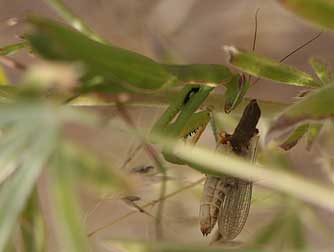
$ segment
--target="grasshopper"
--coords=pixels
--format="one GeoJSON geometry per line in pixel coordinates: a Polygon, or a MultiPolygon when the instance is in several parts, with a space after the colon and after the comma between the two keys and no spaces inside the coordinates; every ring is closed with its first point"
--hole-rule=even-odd
{"type": "MultiPolygon", "coordinates": [[[[232,240],[240,233],[247,219],[251,202],[252,188],[253,183],[229,176],[219,177],[207,176],[200,205],[200,227],[203,235],[207,235],[212,231],[218,219],[219,238],[223,240],[232,240]]],[[[237,155],[254,161],[258,137],[258,131],[256,127],[261,114],[261,112],[256,100],[252,100],[245,109],[242,116],[233,134],[229,135],[224,132],[220,133],[220,141],[217,146],[217,150],[222,153],[231,152],[237,155]]]]}

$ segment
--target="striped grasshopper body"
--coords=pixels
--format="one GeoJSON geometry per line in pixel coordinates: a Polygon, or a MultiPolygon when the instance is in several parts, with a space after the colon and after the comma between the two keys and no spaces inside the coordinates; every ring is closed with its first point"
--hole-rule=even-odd
{"type": "MultiPolygon", "coordinates": [[[[252,191],[252,183],[241,179],[229,176],[219,177],[208,176],[204,188],[200,210],[200,225],[203,235],[208,235],[212,230],[218,220],[219,239],[225,241],[234,239],[240,233],[244,226],[247,219],[250,207],[252,191]]],[[[232,135],[220,134],[221,138],[220,142],[217,147],[217,151],[224,153],[231,152],[237,155],[253,161],[255,160],[257,142],[258,140],[258,131],[256,127],[258,121],[261,113],[256,100],[252,100],[246,108],[235,130],[232,135]]]]}

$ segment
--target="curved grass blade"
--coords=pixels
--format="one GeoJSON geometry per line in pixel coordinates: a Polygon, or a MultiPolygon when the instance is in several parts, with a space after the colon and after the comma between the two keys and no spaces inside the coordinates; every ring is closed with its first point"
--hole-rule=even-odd
{"type": "Polygon", "coordinates": [[[87,238],[80,222],[80,213],[79,208],[76,202],[76,198],[74,194],[72,176],[70,167],[66,163],[63,156],[60,154],[61,150],[58,150],[58,155],[54,156],[51,182],[50,183],[51,191],[54,197],[55,214],[57,222],[57,230],[59,237],[64,247],[63,251],[84,252],[89,252],[87,238]]]}
{"type": "Polygon", "coordinates": [[[278,0],[285,8],[290,10],[296,14],[317,25],[323,28],[333,30],[334,28],[334,15],[333,17],[334,9],[334,2],[330,0],[278,0]]]}
{"type": "Polygon", "coordinates": [[[54,136],[52,130],[47,130],[35,138],[34,144],[30,147],[28,152],[24,153],[25,157],[20,168],[1,186],[0,195],[0,251],[4,251],[7,242],[12,232],[19,214],[23,209],[24,205],[30,194],[42,169],[44,164],[49,156],[52,145],[51,140],[54,136]]]}
{"type": "Polygon", "coordinates": [[[44,221],[41,212],[38,196],[37,187],[35,189],[30,197],[22,214],[20,222],[21,231],[24,250],[26,252],[32,252],[30,251],[39,252],[46,252],[46,230],[44,221]]]}
{"type": "Polygon", "coordinates": [[[322,85],[315,81],[310,75],[295,68],[286,64],[278,62],[263,56],[260,56],[252,52],[243,51],[232,46],[225,46],[224,48],[230,56],[229,62],[236,67],[247,73],[257,77],[266,79],[286,84],[298,86],[309,87],[318,87],[322,85]]]}

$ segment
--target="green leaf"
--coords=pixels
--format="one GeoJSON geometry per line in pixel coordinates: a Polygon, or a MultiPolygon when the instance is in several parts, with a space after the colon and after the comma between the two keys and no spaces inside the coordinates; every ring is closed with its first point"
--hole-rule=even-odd
{"type": "Polygon", "coordinates": [[[81,224],[79,207],[77,203],[77,198],[74,193],[73,172],[62,154],[62,150],[58,149],[56,154],[54,156],[50,180],[50,190],[54,196],[53,200],[55,220],[56,220],[58,236],[61,242],[63,251],[80,252],[90,251],[88,244],[87,237],[81,224]]]}
{"type": "Polygon", "coordinates": [[[325,61],[315,58],[311,58],[310,61],[310,63],[317,76],[325,86],[327,84],[332,84],[334,81],[334,69],[332,68],[330,68],[329,64],[324,62],[325,61]]]}
{"type": "Polygon", "coordinates": [[[25,48],[27,47],[27,43],[28,42],[25,41],[21,42],[14,44],[7,45],[0,48],[0,55],[3,56],[8,56],[14,54],[21,49],[25,48]]]}
{"type": "Polygon", "coordinates": [[[50,137],[53,137],[53,133],[49,130],[45,130],[44,132],[40,132],[38,136],[35,136],[34,143],[28,150],[26,153],[22,153],[23,156],[22,165],[1,187],[0,194],[0,251],[3,251],[15,225],[17,219],[25,204],[25,203],[31,192],[43,167],[44,163],[46,162],[51,149],[50,137]]]}
{"type": "Polygon", "coordinates": [[[280,143],[280,147],[285,150],[288,150],[294,147],[303,136],[308,132],[309,128],[309,124],[304,124],[295,129],[281,145],[280,143]]]}
{"type": "Polygon", "coordinates": [[[35,51],[47,59],[78,62],[82,63],[86,72],[85,81],[98,77],[102,80],[99,86],[103,85],[106,90],[115,91],[131,91],[144,92],[157,90],[170,85],[175,85],[176,77],[171,74],[162,66],[151,59],[137,53],[113,46],[100,43],[90,39],[81,33],[73,30],[56,22],[42,18],[35,17],[30,19],[30,22],[33,26],[33,31],[28,34],[27,38],[35,51]]]}
{"type": "Polygon", "coordinates": [[[278,0],[284,7],[290,10],[296,14],[317,25],[323,28],[333,30],[334,28],[334,15],[333,17],[334,9],[334,2],[331,0],[278,0]]]}
{"type": "Polygon", "coordinates": [[[229,61],[231,64],[245,72],[254,76],[274,81],[297,86],[310,87],[317,87],[322,86],[312,78],[312,76],[293,67],[273,60],[265,57],[257,55],[253,52],[249,52],[238,49],[232,46],[225,46],[224,49],[229,53],[230,57],[229,61]]]}
{"type": "Polygon", "coordinates": [[[276,120],[273,121],[270,128],[268,132],[267,138],[270,139],[273,137],[277,137],[277,135],[281,135],[285,132],[289,130],[297,125],[311,121],[319,121],[330,118],[333,118],[334,114],[334,85],[329,85],[319,89],[318,89],[310,93],[298,102],[290,106],[281,113],[276,120]]]}
{"type": "Polygon", "coordinates": [[[32,251],[37,252],[42,252],[46,251],[46,230],[44,224],[43,218],[41,214],[41,211],[38,197],[37,188],[35,189],[30,197],[22,214],[21,219],[21,229],[22,239],[24,251],[28,252],[32,251]]]}

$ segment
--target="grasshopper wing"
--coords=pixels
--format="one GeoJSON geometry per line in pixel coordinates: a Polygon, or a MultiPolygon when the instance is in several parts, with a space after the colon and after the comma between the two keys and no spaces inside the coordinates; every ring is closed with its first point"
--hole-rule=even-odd
{"type": "Polygon", "coordinates": [[[233,240],[242,230],[246,222],[248,216],[251,203],[252,191],[252,183],[239,179],[230,177],[225,180],[224,184],[225,190],[225,197],[223,202],[221,206],[218,218],[218,229],[221,235],[223,241],[233,240]]]}

